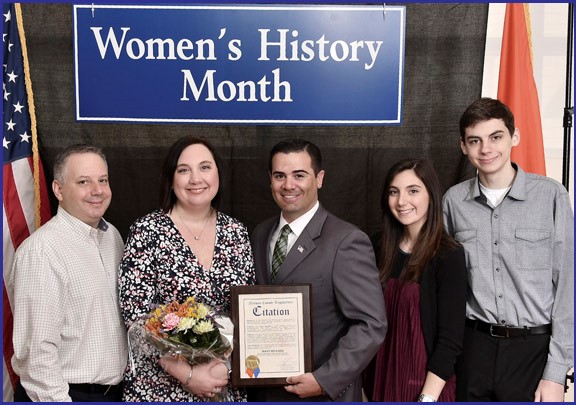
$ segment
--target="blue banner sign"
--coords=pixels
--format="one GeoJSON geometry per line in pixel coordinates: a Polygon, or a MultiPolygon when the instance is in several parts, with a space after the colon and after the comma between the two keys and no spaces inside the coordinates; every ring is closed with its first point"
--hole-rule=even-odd
{"type": "Polygon", "coordinates": [[[405,24],[405,6],[230,5],[74,5],[74,26],[76,117],[79,121],[245,124],[356,125],[399,125],[402,121],[402,108],[405,24]]]}

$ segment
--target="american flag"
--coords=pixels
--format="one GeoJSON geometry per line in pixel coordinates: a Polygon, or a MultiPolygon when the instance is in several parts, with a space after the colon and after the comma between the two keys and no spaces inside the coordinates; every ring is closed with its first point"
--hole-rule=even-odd
{"type": "Polygon", "coordinates": [[[15,250],[36,228],[36,216],[40,216],[40,224],[45,222],[51,217],[46,184],[40,163],[37,174],[39,178],[40,190],[35,192],[34,179],[31,118],[25,83],[22,47],[18,31],[15,4],[3,4],[3,154],[3,361],[3,402],[13,401],[13,389],[18,380],[11,367],[11,358],[13,354],[12,337],[13,326],[12,309],[12,293],[10,283],[10,277],[15,250]],[[35,207],[37,198],[40,203],[39,208],[35,207]]]}

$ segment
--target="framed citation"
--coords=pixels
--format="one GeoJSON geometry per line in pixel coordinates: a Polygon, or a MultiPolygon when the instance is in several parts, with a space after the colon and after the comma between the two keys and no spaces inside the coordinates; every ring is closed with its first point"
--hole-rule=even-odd
{"type": "Polygon", "coordinates": [[[258,285],[256,286],[234,286],[231,290],[232,319],[234,323],[234,337],[232,359],[232,384],[238,387],[263,386],[277,386],[286,385],[286,377],[303,374],[312,370],[311,310],[310,303],[311,285],[258,285]]]}

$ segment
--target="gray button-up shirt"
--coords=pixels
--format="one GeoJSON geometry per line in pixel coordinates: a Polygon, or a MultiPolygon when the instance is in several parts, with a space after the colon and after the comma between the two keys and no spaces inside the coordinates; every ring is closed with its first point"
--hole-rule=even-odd
{"type": "Polygon", "coordinates": [[[469,292],[467,302],[467,317],[494,324],[513,326],[535,326],[552,323],[552,330],[548,359],[543,378],[563,384],[568,370],[573,364],[574,282],[574,217],[567,191],[561,184],[549,178],[525,172],[517,165],[513,164],[518,173],[506,198],[495,209],[489,206],[484,195],[480,192],[478,176],[450,188],[444,196],[443,206],[446,230],[465,247],[469,282],[469,292]]]}

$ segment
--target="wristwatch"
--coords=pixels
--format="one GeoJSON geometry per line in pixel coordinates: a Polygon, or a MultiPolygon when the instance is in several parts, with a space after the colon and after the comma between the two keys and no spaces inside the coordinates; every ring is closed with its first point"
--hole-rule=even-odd
{"type": "Polygon", "coordinates": [[[437,402],[437,399],[427,394],[420,394],[417,402],[437,402]]]}

